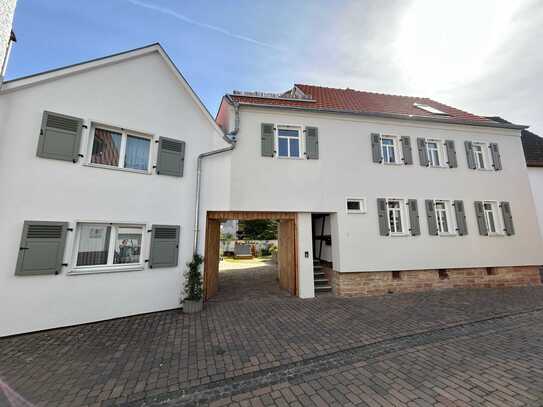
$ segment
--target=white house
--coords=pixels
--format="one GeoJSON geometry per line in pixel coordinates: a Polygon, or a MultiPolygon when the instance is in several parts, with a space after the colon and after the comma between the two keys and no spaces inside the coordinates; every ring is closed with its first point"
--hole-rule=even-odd
{"type": "Polygon", "coordinates": [[[220,223],[228,219],[279,219],[278,283],[293,294],[306,299],[329,287],[338,295],[378,294],[452,287],[497,287],[540,284],[536,266],[543,264],[543,252],[520,137],[523,126],[497,122],[424,99],[300,85],[283,94],[242,93],[226,94],[214,120],[159,44],[154,45],[2,83],[0,90],[0,178],[2,182],[0,217],[4,232],[0,238],[0,336],[176,308],[183,296],[183,271],[194,252],[205,254],[204,276],[206,299],[217,293],[220,223]]]}
{"type": "MultiPolygon", "coordinates": [[[[282,94],[235,92],[223,98],[216,120],[225,131],[233,129],[237,114],[239,128],[237,145],[231,156],[230,210],[297,212],[300,219],[328,214],[331,245],[328,277],[336,293],[342,295],[371,294],[448,287],[497,287],[540,283],[536,266],[543,263],[543,253],[520,136],[524,126],[500,123],[447,106],[426,98],[415,98],[295,84],[291,90],[282,94]]],[[[309,273],[307,259],[300,255],[298,273],[301,291],[309,273]]],[[[299,240],[299,252],[313,255],[312,239],[299,240]]]]}
{"type": "MultiPolygon", "coordinates": [[[[2,182],[0,217],[3,232],[0,238],[0,336],[180,307],[185,265],[192,258],[197,158],[200,153],[229,145],[222,139],[223,133],[161,47],[156,44],[147,47],[3,83],[0,92],[0,178],[2,182]]],[[[209,203],[228,196],[227,181],[221,172],[213,173],[213,161],[203,166],[209,180],[203,186],[202,197],[209,203]]]]}

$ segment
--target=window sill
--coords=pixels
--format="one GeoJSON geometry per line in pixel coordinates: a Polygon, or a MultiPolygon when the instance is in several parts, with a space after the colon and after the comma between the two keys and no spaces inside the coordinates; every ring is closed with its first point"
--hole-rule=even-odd
{"type": "Polygon", "coordinates": [[[409,234],[407,233],[391,233],[390,232],[389,237],[402,237],[409,236],[409,234]]]}
{"type": "Polygon", "coordinates": [[[346,210],[347,214],[364,214],[368,212],[361,210],[346,210]]]}
{"type": "Polygon", "coordinates": [[[404,163],[402,162],[383,162],[380,164],[392,166],[397,166],[404,165],[404,163]]]}
{"type": "Polygon", "coordinates": [[[441,237],[453,237],[457,236],[457,233],[447,232],[449,233],[438,233],[438,236],[441,237]]]}
{"type": "Polygon", "coordinates": [[[427,168],[443,169],[447,169],[452,168],[447,165],[440,165],[438,166],[428,165],[427,168]]]}
{"type": "Polygon", "coordinates": [[[151,175],[151,171],[149,171],[126,168],[115,167],[106,165],[90,163],[85,163],[84,166],[103,169],[114,170],[123,172],[136,173],[146,175],[151,175]]]}
{"type": "Polygon", "coordinates": [[[276,158],[278,159],[285,160],[306,160],[306,158],[304,157],[292,157],[278,156],[277,154],[276,158]]]}
{"type": "Polygon", "coordinates": [[[128,266],[113,266],[103,267],[81,268],[75,268],[66,274],[68,275],[80,275],[95,274],[112,273],[123,272],[140,271],[144,269],[144,264],[135,264],[128,266]]]}

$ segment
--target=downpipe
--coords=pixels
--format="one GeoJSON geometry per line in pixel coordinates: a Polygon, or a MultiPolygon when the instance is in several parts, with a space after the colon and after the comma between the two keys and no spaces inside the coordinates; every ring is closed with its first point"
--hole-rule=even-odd
{"type": "Polygon", "coordinates": [[[235,115],[235,125],[234,130],[224,135],[224,139],[231,145],[227,147],[203,153],[198,156],[197,161],[196,187],[195,210],[194,236],[193,247],[193,255],[197,255],[199,250],[200,220],[200,202],[202,178],[202,169],[203,159],[207,157],[213,156],[234,150],[236,145],[236,137],[239,130],[239,104],[233,101],[227,96],[227,100],[234,107],[235,115]]]}

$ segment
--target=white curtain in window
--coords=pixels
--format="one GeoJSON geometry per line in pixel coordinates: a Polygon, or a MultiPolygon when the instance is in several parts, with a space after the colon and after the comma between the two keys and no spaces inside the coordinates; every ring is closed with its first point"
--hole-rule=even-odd
{"type": "Polygon", "coordinates": [[[148,139],[132,136],[128,136],[126,141],[125,164],[125,168],[128,168],[147,171],[148,167],[150,142],[150,140],[148,139]]]}

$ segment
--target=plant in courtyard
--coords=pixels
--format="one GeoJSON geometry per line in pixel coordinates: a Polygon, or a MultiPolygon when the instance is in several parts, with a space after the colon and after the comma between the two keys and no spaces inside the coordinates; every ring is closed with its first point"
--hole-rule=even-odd
{"type": "Polygon", "coordinates": [[[203,257],[195,253],[191,262],[187,263],[188,268],[186,272],[185,287],[185,300],[194,301],[198,301],[202,299],[203,290],[202,283],[202,276],[200,268],[203,262],[203,257]]]}

